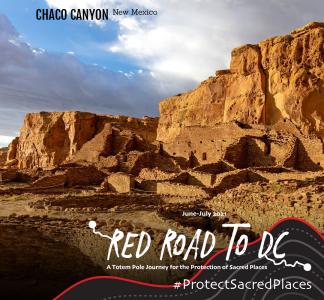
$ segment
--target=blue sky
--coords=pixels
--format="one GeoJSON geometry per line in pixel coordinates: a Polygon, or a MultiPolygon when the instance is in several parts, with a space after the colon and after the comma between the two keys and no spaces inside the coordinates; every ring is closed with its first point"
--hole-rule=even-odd
{"type": "Polygon", "coordinates": [[[108,114],[121,114],[135,116],[158,115],[158,104],[161,99],[193,88],[201,81],[214,74],[217,69],[228,68],[232,48],[248,43],[256,43],[271,36],[286,34],[294,29],[312,21],[323,21],[324,0],[143,0],[11,0],[0,2],[0,146],[5,146],[14,136],[18,135],[26,112],[45,111],[80,110],[108,114]],[[34,9],[47,7],[64,9],[79,8],[114,8],[127,9],[136,8],[158,10],[158,16],[154,17],[141,16],[113,17],[107,23],[98,23],[82,21],[36,21],[34,9]]]}
{"type": "Polygon", "coordinates": [[[10,20],[21,35],[23,39],[35,47],[42,48],[54,52],[67,52],[72,51],[83,62],[87,64],[98,64],[109,68],[114,71],[122,70],[126,72],[138,69],[137,65],[126,57],[115,53],[108,55],[104,49],[100,48],[100,44],[109,42],[115,40],[118,34],[118,24],[111,22],[105,26],[101,27],[85,22],[77,22],[69,20],[63,21],[39,21],[35,19],[35,10],[39,8],[49,8],[48,4],[44,1],[33,1],[15,0],[13,1],[2,1],[0,5],[0,12],[8,16],[10,20]]]}

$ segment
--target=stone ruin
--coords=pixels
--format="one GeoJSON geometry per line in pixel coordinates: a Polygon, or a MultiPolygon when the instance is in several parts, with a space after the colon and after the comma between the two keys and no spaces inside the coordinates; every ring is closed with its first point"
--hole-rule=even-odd
{"type": "Polygon", "coordinates": [[[312,23],[294,31],[289,35],[271,38],[254,45],[247,45],[234,49],[229,70],[216,71],[216,76],[209,78],[193,90],[161,101],[159,118],[135,118],[123,116],[102,115],[84,112],[44,112],[27,114],[19,136],[12,141],[8,148],[0,150],[0,182],[19,181],[28,182],[30,190],[96,185],[104,192],[123,193],[145,193],[207,199],[246,183],[269,182],[268,174],[275,174],[279,180],[281,173],[290,174],[294,172],[322,172],[324,165],[324,53],[323,49],[324,27],[323,23],[312,23]]]}
{"type": "MultiPolygon", "coordinates": [[[[220,71],[193,90],[160,102],[160,118],[101,115],[84,112],[43,112],[26,114],[19,136],[6,148],[0,149],[0,239],[7,257],[0,265],[4,280],[22,281],[28,292],[34,291],[38,296],[41,288],[56,295],[70,283],[94,275],[126,276],[123,271],[108,271],[101,267],[106,265],[106,241],[93,235],[88,227],[89,220],[96,220],[99,230],[110,233],[115,229],[138,232],[145,230],[153,237],[154,246],[146,261],[115,261],[119,264],[146,263],[160,264],[158,253],[167,228],[171,228],[191,238],[196,229],[208,230],[216,234],[220,249],[228,246],[229,235],[221,229],[223,223],[250,223],[253,227],[246,233],[253,239],[281,218],[292,216],[303,218],[323,231],[324,173],[324,93],[324,24],[312,23],[285,36],[272,38],[255,45],[247,45],[233,50],[230,69],[220,71]],[[184,211],[206,211],[221,212],[222,216],[208,217],[182,217],[184,211]],[[34,267],[35,263],[47,267],[43,270],[34,267]],[[25,257],[21,265],[21,251],[25,257]]],[[[182,277],[190,278],[192,274],[173,271],[166,273],[146,271],[133,274],[134,279],[158,283],[171,283],[182,277]]],[[[164,264],[183,264],[177,258],[164,264]]],[[[12,299],[25,297],[23,289],[20,295],[6,297],[12,299]]]]}

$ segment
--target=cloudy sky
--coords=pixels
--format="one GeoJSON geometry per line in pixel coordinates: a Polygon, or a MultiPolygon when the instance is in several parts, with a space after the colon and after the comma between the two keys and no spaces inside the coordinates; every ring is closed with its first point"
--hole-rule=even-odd
{"type": "Polygon", "coordinates": [[[18,133],[25,113],[35,111],[50,111],[77,110],[138,116],[158,114],[158,102],[165,97],[193,88],[202,80],[214,74],[216,69],[223,69],[228,66],[231,49],[245,43],[255,43],[270,36],[284,34],[311,21],[323,21],[324,0],[146,0],[12,0],[0,2],[0,146],[6,145],[18,133]],[[111,17],[108,22],[64,21],[36,21],[34,12],[38,8],[90,8],[153,9],[158,11],[158,16],[154,17],[143,16],[111,17]]]}

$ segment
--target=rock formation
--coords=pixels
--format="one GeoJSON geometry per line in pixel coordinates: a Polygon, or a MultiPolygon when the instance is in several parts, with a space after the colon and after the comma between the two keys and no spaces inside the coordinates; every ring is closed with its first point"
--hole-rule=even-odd
{"type": "Polygon", "coordinates": [[[271,38],[261,42],[257,45],[246,45],[233,50],[230,69],[216,72],[216,76],[201,83],[195,90],[169,98],[160,103],[160,118],[158,132],[158,140],[165,142],[171,142],[185,127],[204,126],[212,127],[219,124],[236,120],[246,124],[261,124],[267,126],[274,125],[281,121],[290,120],[305,136],[314,133],[324,140],[324,23],[311,23],[302,28],[295,30],[289,35],[271,38]]]}
{"type": "Polygon", "coordinates": [[[144,140],[150,143],[154,141],[156,137],[157,120],[153,118],[147,118],[139,119],[121,116],[98,115],[84,112],[42,112],[38,113],[30,113],[26,115],[23,126],[21,130],[19,138],[12,143],[8,155],[8,160],[15,156],[19,169],[43,167],[42,168],[54,167],[74,159],[83,159],[86,155],[88,160],[92,161],[102,155],[109,151],[109,142],[106,138],[112,135],[112,125],[117,131],[126,130],[130,130],[135,134],[139,134],[144,140]],[[98,132],[101,135],[97,136],[98,132]],[[80,153],[76,153],[80,150],[80,153]]]}
{"type": "Polygon", "coordinates": [[[100,115],[83,112],[44,112],[27,114],[20,135],[9,146],[6,165],[20,169],[43,168],[53,168],[70,163],[82,165],[93,165],[108,172],[124,172],[137,176],[143,168],[157,168],[167,172],[178,172],[184,169],[225,161],[237,168],[282,166],[305,171],[321,169],[324,163],[324,122],[324,23],[311,23],[285,36],[271,38],[254,45],[246,45],[233,50],[230,69],[216,72],[216,76],[208,79],[194,90],[165,100],[160,103],[160,118],[147,118],[139,119],[122,116],[100,115]]]}
{"type": "MultiPolygon", "coordinates": [[[[284,37],[271,38],[256,45],[247,45],[233,50],[230,70],[218,72],[193,91],[163,101],[160,106],[161,118],[135,118],[79,112],[44,112],[27,114],[19,136],[6,149],[0,149],[0,244],[10,245],[4,250],[10,259],[1,261],[0,266],[6,282],[19,280],[30,283],[28,290],[32,289],[39,297],[40,278],[46,278],[45,289],[53,288],[52,281],[48,281],[48,273],[57,278],[83,271],[75,267],[75,257],[87,265],[103,266],[103,269],[87,275],[107,275],[124,276],[123,270],[107,270],[106,241],[91,233],[87,225],[90,220],[96,220],[99,230],[110,235],[117,228],[126,232],[149,232],[154,244],[149,255],[135,261],[141,264],[160,264],[159,252],[166,229],[172,228],[188,237],[195,235],[195,229],[209,230],[216,235],[218,248],[227,247],[231,235],[221,227],[223,223],[251,223],[251,228],[246,232],[252,240],[279,219],[292,216],[305,219],[323,232],[324,196],[324,169],[323,122],[324,118],[323,75],[323,24],[313,23],[284,37]],[[68,253],[79,253],[82,257],[71,255],[66,268],[58,272],[62,249],[68,253]],[[184,212],[208,212],[215,212],[215,216],[183,216],[184,212]],[[38,260],[38,264],[47,267],[34,273],[36,258],[43,257],[46,253],[44,260],[38,260]],[[21,252],[28,248],[27,256],[21,259],[21,252]],[[30,241],[36,245],[30,248],[30,241]],[[29,274],[26,278],[20,274],[29,274]]],[[[136,280],[168,283],[193,276],[186,271],[155,272],[146,271],[134,274],[136,280]]],[[[173,265],[185,263],[175,256],[164,262],[173,265]]],[[[116,258],[109,262],[119,264],[127,263],[116,258]]],[[[189,265],[203,262],[189,259],[189,265]]],[[[8,299],[23,298],[10,295],[8,299]]]]}
{"type": "Polygon", "coordinates": [[[9,149],[5,148],[1,148],[0,151],[0,167],[5,165],[5,164],[7,160],[7,153],[8,151],[7,150],[9,149]]]}

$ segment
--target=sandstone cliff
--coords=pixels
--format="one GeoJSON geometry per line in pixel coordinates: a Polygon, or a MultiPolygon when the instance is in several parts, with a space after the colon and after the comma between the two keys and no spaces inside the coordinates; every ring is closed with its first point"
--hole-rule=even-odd
{"type": "Polygon", "coordinates": [[[84,112],[42,112],[27,114],[18,139],[14,140],[10,147],[8,158],[13,159],[15,157],[18,168],[22,169],[39,167],[44,168],[53,167],[69,161],[76,157],[84,156],[88,152],[88,156],[96,154],[98,157],[109,150],[109,142],[102,141],[103,145],[100,143],[102,139],[106,139],[108,135],[113,133],[111,127],[114,126],[118,131],[123,130],[130,130],[140,136],[149,143],[155,141],[156,137],[157,119],[151,118],[147,118],[139,119],[121,116],[100,115],[84,112]],[[82,153],[78,153],[84,145],[82,153]],[[94,139],[100,132],[101,135],[94,139]],[[92,144],[88,144],[92,139],[92,144]]]}
{"type": "MultiPolygon", "coordinates": [[[[145,117],[141,119],[122,116],[100,115],[83,112],[44,112],[27,114],[19,137],[12,142],[7,153],[6,166],[22,169],[55,167],[65,163],[92,164],[110,171],[126,171],[136,175],[144,165],[152,165],[160,160],[159,155],[166,154],[173,158],[188,162],[190,166],[215,163],[220,160],[228,161],[238,168],[276,166],[290,167],[301,170],[315,170],[324,167],[324,23],[311,23],[285,36],[271,38],[254,45],[246,45],[233,50],[230,69],[216,72],[216,76],[204,81],[194,90],[165,100],[160,103],[160,119],[145,117]],[[158,149],[158,157],[152,152],[158,149]],[[156,139],[161,142],[157,149],[156,139]]],[[[165,168],[177,169],[171,160],[160,164],[165,168]]]]}
{"type": "Polygon", "coordinates": [[[171,97],[160,103],[160,117],[158,131],[158,140],[165,142],[170,142],[179,135],[183,128],[193,126],[206,126],[210,127],[235,120],[247,124],[275,125],[279,122],[289,120],[305,135],[313,133],[324,140],[324,23],[312,23],[294,31],[289,35],[271,38],[261,42],[257,45],[246,45],[233,50],[230,69],[216,72],[216,76],[204,81],[194,90],[177,96],[171,97]]]}

